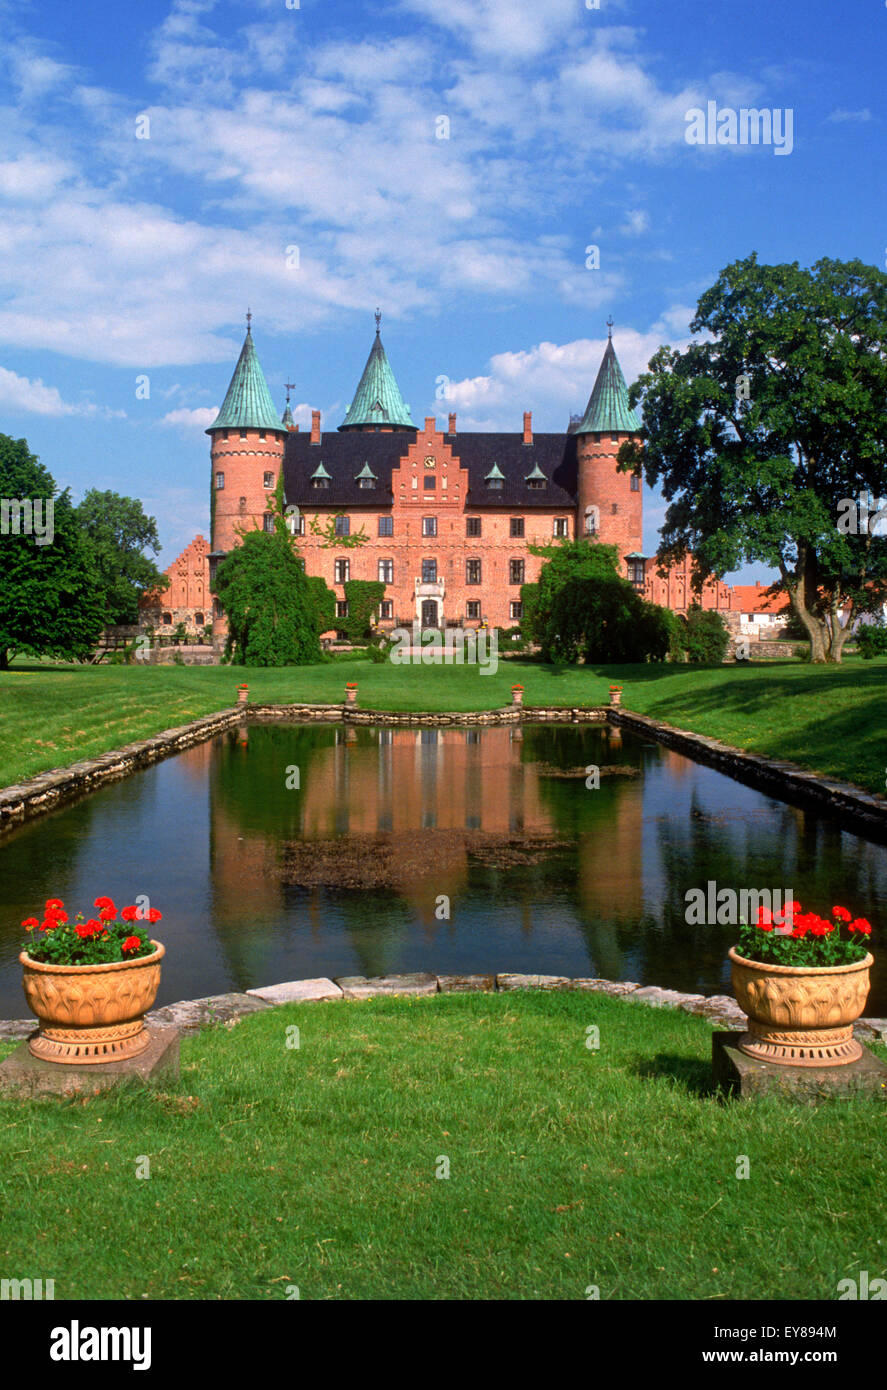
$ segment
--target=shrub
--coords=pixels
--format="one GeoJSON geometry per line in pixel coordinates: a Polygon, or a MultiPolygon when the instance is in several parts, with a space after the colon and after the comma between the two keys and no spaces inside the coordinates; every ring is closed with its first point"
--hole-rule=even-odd
{"type": "Polygon", "coordinates": [[[695,604],[689,609],[686,620],[685,645],[688,662],[697,663],[718,664],[723,661],[729,642],[729,634],[725,624],[719,613],[714,610],[705,610],[695,604]]]}
{"type": "Polygon", "coordinates": [[[859,651],[864,659],[870,659],[876,656],[887,655],[887,628],[882,623],[861,625],[857,631],[856,638],[859,651]]]}
{"type": "Polygon", "coordinates": [[[382,581],[350,580],[344,583],[345,596],[348,606],[348,616],[344,621],[344,631],[352,644],[373,636],[373,614],[378,608],[384,596],[385,586],[382,581]]]}

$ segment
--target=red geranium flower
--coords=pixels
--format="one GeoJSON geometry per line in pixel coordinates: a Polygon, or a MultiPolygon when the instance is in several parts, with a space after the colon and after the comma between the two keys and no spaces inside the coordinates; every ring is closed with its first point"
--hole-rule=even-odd
{"type": "Polygon", "coordinates": [[[125,952],[138,949],[140,948],[142,944],[140,938],[134,935],[127,937],[122,946],[122,950],[125,952]]]}
{"type": "Polygon", "coordinates": [[[50,898],[45,905],[45,915],[49,915],[52,911],[63,909],[64,905],[62,901],[56,898],[50,898]]]}
{"type": "Polygon", "coordinates": [[[122,920],[128,922],[138,920],[139,916],[139,910],[137,906],[133,905],[129,905],[121,909],[120,915],[122,920]]]}
{"type": "Polygon", "coordinates": [[[162,914],[157,908],[150,908],[147,914],[147,920],[153,924],[161,920],[162,920],[162,914]]]}
{"type": "Polygon", "coordinates": [[[856,918],[849,922],[848,929],[849,932],[859,932],[864,935],[871,935],[871,924],[866,919],[860,918],[856,918]]]}
{"type": "Polygon", "coordinates": [[[116,918],[116,910],[112,904],[109,908],[108,906],[102,908],[99,915],[102,921],[114,921],[116,918]]]}
{"type": "Polygon", "coordinates": [[[45,932],[46,931],[54,930],[60,923],[54,918],[46,918],[40,925],[40,930],[45,932]]]}
{"type": "Polygon", "coordinates": [[[766,932],[772,931],[773,919],[771,910],[762,906],[758,910],[758,914],[756,923],[757,927],[766,932]]]}
{"type": "Polygon", "coordinates": [[[851,921],[851,914],[846,908],[839,906],[833,906],[832,911],[834,917],[841,921],[848,923],[851,921]]]}
{"type": "Polygon", "coordinates": [[[109,908],[116,911],[113,901],[108,896],[103,896],[96,899],[94,903],[94,906],[100,909],[109,908]]]}
{"type": "Polygon", "coordinates": [[[790,934],[793,938],[801,938],[806,935],[810,924],[809,917],[803,916],[796,919],[795,925],[790,934]]]}
{"type": "Polygon", "coordinates": [[[23,920],[21,924],[28,932],[39,926],[39,922],[37,918],[31,916],[30,918],[23,920]]]}
{"type": "Polygon", "coordinates": [[[834,929],[833,925],[821,917],[815,916],[810,925],[811,934],[817,937],[821,937],[831,933],[834,929]]]}

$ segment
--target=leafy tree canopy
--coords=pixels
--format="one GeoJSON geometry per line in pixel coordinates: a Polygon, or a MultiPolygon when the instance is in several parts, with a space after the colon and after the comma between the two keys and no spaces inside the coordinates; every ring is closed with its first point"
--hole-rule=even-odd
{"type": "Polygon", "coordinates": [[[668,505],[658,559],[669,564],[693,553],[697,584],[710,572],[720,576],[746,562],[761,561],[777,569],[794,610],[810,638],[812,660],[837,660],[856,616],[881,604],[887,591],[887,540],[874,534],[874,519],[857,506],[860,495],[877,499],[887,496],[887,274],[859,261],[822,260],[808,270],[792,264],[761,266],[754,255],[729,265],[700,299],[691,330],[706,336],[682,352],[663,345],[629,395],[644,411],[643,443],[625,442],[619,452],[623,469],[643,468],[650,486],[661,485],[668,505]],[[850,501],[857,505],[852,530],[846,523],[850,501]]]}
{"type": "Polygon", "coordinates": [[[89,657],[103,626],[103,606],[97,591],[98,578],[92,554],[79,524],[67,490],[59,493],[52,475],[29,450],[26,442],[0,434],[0,497],[3,508],[0,543],[0,669],[6,669],[16,653],[80,660],[89,657]]]}
{"type": "Polygon", "coordinates": [[[151,590],[164,590],[170,581],[143,552],[148,549],[157,554],[160,548],[155,519],[145,515],[141,500],[121,496],[114,491],[89,490],[75,510],[88,541],[99,578],[99,589],[104,605],[105,624],[125,624],[138,622],[139,597],[151,590]]]}
{"type": "Polygon", "coordinates": [[[226,653],[236,664],[248,666],[283,666],[308,664],[320,660],[316,613],[304,567],[286,536],[254,530],[244,534],[241,542],[218,567],[215,580],[215,591],[227,615],[229,628],[226,653]]]}

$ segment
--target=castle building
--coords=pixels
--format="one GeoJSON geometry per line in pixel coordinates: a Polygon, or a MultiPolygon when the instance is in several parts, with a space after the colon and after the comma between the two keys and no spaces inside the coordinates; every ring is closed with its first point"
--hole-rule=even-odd
{"type": "MultiPolygon", "coordinates": [[[[246,338],[221,409],[209,429],[212,469],[211,571],[238,542],[243,529],[273,528],[271,503],[282,471],[286,506],[299,509],[294,526],[308,575],[321,575],[336,594],[338,616],[348,616],[344,585],[350,579],[380,580],[386,585],[379,615],[381,626],[515,626],[521,619],[520,585],[537,580],[543,561],[528,548],[582,535],[617,546],[622,572],[643,592],[648,581],[642,547],[642,497],[640,477],[616,469],[618,447],[640,431],[610,334],[585,412],[562,433],[535,433],[530,409],[515,433],[460,432],[454,411],[443,429],[433,415],[417,426],[404,402],[381,339],[377,311],[375,337],[362,375],[344,418],[334,431],[322,430],[320,410],[313,410],[310,433],[295,426],[288,401],[282,419],[277,416],[254,346],[249,315],[246,338]],[[329,533],[342,539],[362,535],[365,543],[347,547],[329,544],[329,533]]],[[[215,633],[224,632],[224,616],[215,604],[215,633]]]]}

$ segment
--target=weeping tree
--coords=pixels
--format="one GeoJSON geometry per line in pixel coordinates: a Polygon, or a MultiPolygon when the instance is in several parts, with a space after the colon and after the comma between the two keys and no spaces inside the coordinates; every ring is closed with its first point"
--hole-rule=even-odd
{"type": "Polygon", "coordinates": [[[755,254],[729,265],[699,301],[691,331],[705,336],[682,351],[662,346],[629,392],[632,404],[643,407],[642,442],[626,441],[618,457],[624,472],[642,468],[650,486],[660,485],[668,504],[658,558],[667,565],[692,554],[697,587],[709,573],[720,577],[748,562],[762,562],[780,572],[771,592],[783,589],[811,645],[811,660],[837,662],[857,616],[880,608],[887,596],[887,539],[878,533],[877,501],[887,494],[887,274],[859,261],[821,260],[809,270],[794,264],[759,265],[755,254]]]}
{"type": "Polygon", "coordinates": [[[239,544],[221,563],[216,573],[214,591],[226,612],[229,629],[225,654],[236,664],[251,666],[283,666],[308,664],[320,660],[319,616],[303,560],[299,555],[287,521],[281,483],[273,502],[274,531],[241,530],[239,544]]]}

